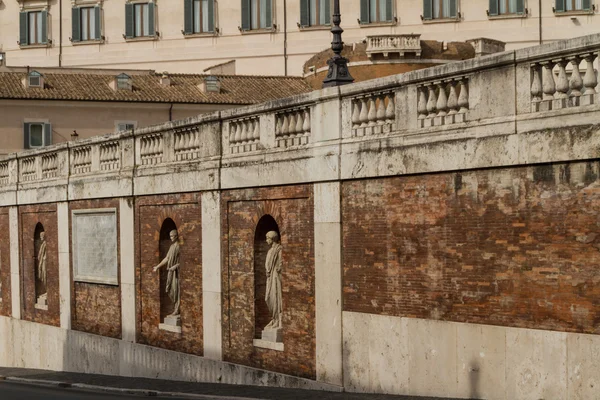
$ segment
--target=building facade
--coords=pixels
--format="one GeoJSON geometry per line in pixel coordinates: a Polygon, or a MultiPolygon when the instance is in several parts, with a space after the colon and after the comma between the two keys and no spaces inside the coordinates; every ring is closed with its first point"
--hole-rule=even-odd
{"type": "MultiPolygon", "coordinates": [[[[4,0],[0,6],[0,51],[6,53],[12,65],[57,66],[108,68],[150,68],[175,72],[200,72],[207,67],[236,59],[238,74],[301,75],[304,61],[328,46],[332,7],[328,0],[160,0],[4,0]]],[[[506,42],[508,50],[597,32],[598,23],[594,4],[589,0],[490,0],[486,1],[448,0],[341,0],[342,23],[345,43],[359,42],[372,35],[420,33],[423,40],[463,41],[480,37],[485,37],[506,42]]]]}

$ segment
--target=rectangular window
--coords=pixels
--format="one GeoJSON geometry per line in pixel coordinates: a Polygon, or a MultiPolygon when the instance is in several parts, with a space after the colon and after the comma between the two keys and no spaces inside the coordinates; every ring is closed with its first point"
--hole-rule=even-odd
{"type": "Polygon", "coordinates": [[[98,30],[96,24],[98,19],[96,14],[98,11],[97,7],[85,7],[80,9],[81,26],[81,30],[80,35],[82,41],[91,40],[98,40],[97,34],[98,30]]]}
{"type": "Polygon", "coordinates": [[[135,29],[135,37],[151,36],[149,28],[150,22],[149,6],[146,2],[145,4],[135,4],[134,7],[135,29]]]}
{"type": "Polygon", "coordinates": [[[393,22],[393,4],[392,0],[361,0],[360,9],[360,24],[380,23],[393,22]]]}
{"type": "Polygon", "coordinates": [[[433,18],[436,19],[446,18],[450,18],[450,2],[447,0],[434,0],[433,3],[433,18]]]}
{"type": "Polygon", "coordinates": [[[135,129],[135,122],[121,122],[117,124],[117,131],[126,131],[135,129]]]}
{"type": "Polygon", "coordinates": [[[193,33],[198,33],[209,32],[209,0],[194,0],[193,3],[194,27],[193,33]]]}
{"type": "Polygon", "coordinates": [[[30,124],[29,128],[29,148],[42,147],[44,146],[44,124],[30,124]]]}
{"type": "Polygon", "coordinates": [[[28,25],[29,29],[28,38],[28,44],[32,45],[39,44],[43,44],[42,37],[42,11],[37,11],[35,12],[28,12],[28,25]]]}
{"type": "Polygon", "coordinates": [[[555,0],[555,12],[562,12],[585,11],[591,11],[591,0],[555,0]]]}
{"type": "Polygon", "coordinates": [[[24,134],[24,148],[27,149],[34,148],[38,148],[51,145],[52,143],[52,131],[51,124],[47,123],[40,122],[36,122],[30,123],[26,122],[24,125],[23,136],[24,134]]]}
{"type": "Polygon", "coordinates": [[[326,25],[330,25],[330,0],[310,0],[309,4],[310,16],[310,26],[326,25]]]}
{"type": "Polygon", "coordinates": [[[525,10],[524,7],[524,0],[489,0],[489,4],[488,15],[491,16],[503,15],[518,14],[523,15],[525,10]]]}
{"type": "Polygon", "coordinates": [[[457,0],[423,0],[423,13],[422,20],[443,19],[453,19],[457,18],[457,0]]]}

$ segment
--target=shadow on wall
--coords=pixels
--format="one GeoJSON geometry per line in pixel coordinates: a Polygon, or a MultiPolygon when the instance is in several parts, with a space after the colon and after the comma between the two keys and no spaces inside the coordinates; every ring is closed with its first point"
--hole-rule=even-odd
{"type": "Polygon", "coordinates": [[[470,363],[469,370],[470,392],[470,399],[480,399],[480,366],[475,360],[470,363]]]}

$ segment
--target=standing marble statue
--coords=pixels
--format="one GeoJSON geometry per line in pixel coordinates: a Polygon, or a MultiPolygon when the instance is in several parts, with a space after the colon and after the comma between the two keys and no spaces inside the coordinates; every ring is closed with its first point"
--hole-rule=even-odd
{"type": "Polygon", "coordinates": [[[172,230],[170,233],[170,238],[172,243],[165,258],[156,266],[154,267],[154,271],[156,271],[163,266],[167,266],[168,275],[166,285],[166,292],[171,300],[174,304],[173,312],[168,317],[178,317],[180,314],[180,282],[179,278],[180,256],[180,246],[178,240],[178,234],[177,230],[172,230]]]}
{"type": "Polygon", "coordinates": [[[282,286],[281,282],[282,260],[282,248],[280,241],[279,235],[276,231],[271,231],[266,234],[266,242],[271,246],[267,254],[265,265],[267,277],[267,281],[265,298],[271,318],[269,324],[263,329],[268,330],[277,330],[282,328],[282,286]]]}
{"type": "Polygon", "coordinates": [[[47,275],[46,265],[47,253],[47,244],[45,238],[45,232],[40,232],[40,240],[41,242],[38,253],[38,266],[37,270],[38,274],[38,278],[43,284],[46,289],[47,275]]]}

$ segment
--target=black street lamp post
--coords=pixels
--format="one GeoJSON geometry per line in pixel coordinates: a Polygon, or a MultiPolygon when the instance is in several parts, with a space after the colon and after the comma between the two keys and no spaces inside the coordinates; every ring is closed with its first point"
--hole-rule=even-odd
{"type": "Polygon", "coordinates": [[[331,31],[333,35],[332,48],[334,55],[332,58],[327,61],[329,68],[328,73],[323,82],[323,88],[345,85],[353,82],[354,78],[350,74],[347,63],[349,63],[347,59],[341,56],[341,54],[343,47],[342,34],[343,30],[340,26],[341,21],[339,0],[334,0],[333,24],[331,31]]]}

